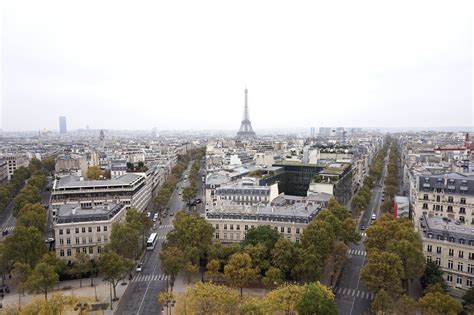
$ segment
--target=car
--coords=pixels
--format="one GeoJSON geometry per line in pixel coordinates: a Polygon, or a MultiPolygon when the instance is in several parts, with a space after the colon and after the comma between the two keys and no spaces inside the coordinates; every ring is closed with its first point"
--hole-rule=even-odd
{"type": "Polygon", "coordinates": [[[2,232],[2,236],[5,236],[9,234],[9,231],[7,230],[3,230],[2,232]]]}
{"type": "Polygon", "coordinates": [[[174,212],[170,212],[169,214],[170,216],[174,216],[174,212]]]}
{"type": "Polygon", "coordinates": [[[177,194],[182,195],[182,191],[178,191],[180,192],[177,194]]]}
{"type": "Polygon", "coordinates": [[[196,198],[195,203],[198,204],[202,203],[202,200],[201,199],[197,199],[196,198]]]}
{"type": "Polygon", "coordinates": [[[151,215],[151,212],[147,212],[146,216],[147,216],[148,219],[151,215]]]}
{"type": "Polygon", "coordinates": [[[374,214],[376,213],[372,214],[371,218],[372,220],[376,220],[376,214],[374,214]]]}
{"type": "Polygon", "coordinates": [[[361,225],[360,228],[360,230],[365,230],[365,225],[361,225]]]}
{"type": "Polygon", "coordinates": [[[157,220],[157,218],[155,217],[151,220],[154,222],[158,221],[157,220]]]}
{"type": "Polygon", "coordinates": [[[139,263],[136,268],[136,272],[141,272],[143,267],[143,263],[139,263]]]}
{"type": "Polygon", "coordinates": [[[2,294],[9,293],[10,291],[9,287],[5,285],[1,286],[0,287],[0,293],[2,294]]]}

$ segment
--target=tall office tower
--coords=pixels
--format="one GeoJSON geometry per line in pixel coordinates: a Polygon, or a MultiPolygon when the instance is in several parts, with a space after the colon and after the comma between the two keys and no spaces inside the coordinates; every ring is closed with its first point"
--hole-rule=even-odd
{"type": "Polygon", "coordinates": [[[60,116],[59,119],[59,133],[61,134],[65,134],[67,133],[66,122],[66,117],[64,116],[60,116]]]}

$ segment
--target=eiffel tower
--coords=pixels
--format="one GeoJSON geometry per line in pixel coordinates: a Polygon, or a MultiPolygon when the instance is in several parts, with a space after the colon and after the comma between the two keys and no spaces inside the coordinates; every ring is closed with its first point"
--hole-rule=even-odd
{"type": "Polygon", "coordinates": [[[237,138],[254,138],[256,134],[253,130],[250,119],[249,118],[248,104],[247,97],[248,91],[246,87],[245,90],[245,102],[243,120],[241,121],[241,125],[239,130],[237,134],[237,138]]]}

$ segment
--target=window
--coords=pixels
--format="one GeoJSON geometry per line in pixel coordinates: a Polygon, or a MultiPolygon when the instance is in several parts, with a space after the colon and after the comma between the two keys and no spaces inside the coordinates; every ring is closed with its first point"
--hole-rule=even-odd
{"type": "Polygon", "coordinates": [[[93,254],[93,247],[89,247],[89,254],[93,254]]]}
{"type": "Polygon", "coordinates": [[[470,264],[468,264],[467,271],[469,273],[474,274],[474,265],[470,264]]]}
{"type": "Polygon", "coordinates": [[[97,226],[97,232],[101,232],[101,227],[99,226],[97,226]]]}
{"type": "Polygon", "coordinates": [[[452,274],[448,273],[447,276],[446,282],[447,281],[448,282],[452,282],[452,274]]]}
{"type": "Polygon", "coordinates": [[[71,240],[72,239],[68,238],[66,240],[67,245],[70,245],[71,244],[71,240]]]}
{"type": "Polygon", "coordinates": [[[247,232],[248,228],[248,225],[245,225],[245,229],[247,232]]]}
{"type": "Polygon", "coordinates": [[[472,287],[472,282],[473,284],[472,279],[473,278],[467,278],[466,281],[466,286],[468,287],[472,287]]]}
{"type": "Polygon", "coordinates": [[[86,244],[86,237],[82,237],[82,244],[86,244]]]}
{"type": "Polygon", "coordinates": [[[447,212],[453,212],[453,207],[449,205],[448,207],[447,205],[447,212]]]}
{"type": "Polygon", "coordinates": [[[227,224],[224,224],[224,230],[227,230],[227,224]]]}
{"type": "Polygon", "coordinates": [[[460,207],[459,212],[461,214],[466,214],[466,211],[464,207],[460,207]]]}
{"type": "Polygon", "coordinates": [[[59,235],[63,235],[63,229],[59,229],[59,235]]]}
{"type": "Polygon", "coordinates": [[[60,245],[64,245],[64,240],[65,239],[61,238],[59,240],[60,245]]]}
{"type": "Polygon", "coordinates": [[[76,234],[79,233],[79,228],[75,228],[75,232],[76,234]]]}
{"type": "Polygon", "coordinates": [[[82,227],[82,233],[85,233],[86,232],[86,228],[84,227],[82,227]]]}
{"type": "Polygon", "coordinates": [[[460,204],[466,204],[466,198],[460,198],[460,204]]]}
{"type": "Polygon", "coordinates": [[[469,254],[469,258],[470,260],[474,260],[474,253],[470,252],[469,254]]]}
{"type": "Polygon", "coordinates": [[[291,228],[289,226],[287,229],[287,233],[291,233],[291,228]]]}
{"type": "Polygon", "coordinates": [[[104,235],[103,239],[104,237],[104,242],[108,242],[108,237],[109,236],[105,235],[104,235]]]}
{"type": "Polygon", "coordinates": [[[440,248],[442,247],[437,247],[437,254],[440,254],[442,249],[440,248]]]}
{"type": "Polygon", "coordinates": [[[449,249],[449,256],[454,256],[454,250],[453,249],[449,249]]]}
{"type": "Polygon", "coordinates": [[[428,194],[424,194],[423,196],[423,200],[428,200],[428,194]]]}
{"type": "Polygon", "coordinates": [[[67,256],[71,256],[72,254],[72,253],[71,249],[67,249],[67,256]]]}
{"type": "Polygon", "coordinates": [[[64,251],[62,248],[60,251],[60,256],[63,257],[64,257],[64,251]]]}
{"type": "Polygon", "coordinates": [[[227,233],[224,233],[224,240],[228,239],[227,238],[227,233]]]}
{"type": "Polygon", "coordinates": [[[70,234],[70,229],[66,229],[66,234],[70,234]]]}
{"type": "Polygon", "coordinates": [[[103,226],[103,231],[106,232],[107,232],[107,226],[103,226]]]}
{"type": "Polygon", "coordinates": [[[280,227],[280,232],[283,233],[284,233],[284,227],[280,227]]]}
{"type": "Polygon", "coordinates": [[[431,262],[432,261],[432,257],[431,256],[427,256],[426,259],[427,262],[431,262]]]}
{"type": "Polygon", "coordinates": [[[230,224],[230,230],[234,230],[234,228],[233,224],[230,224]]]}
{"type": "Polygon", "coordinates": [[[461,276],[457,276],[457,280],[456,283],[460,285],[462,285],[462,277],[461,276]]]}
{"type": "Polygon", "coordinates": [[[215,238],[218,239],[219,239],[219,233],[215,233],[215,238]]]}
{"type": "Polygon", "coordinates": [[[240,225],[236,225],[236,230],[240,230],[240,225]]]}
{"type": "Polygon", "coordinates": [[[216,224],[215,226],[215,230],[216,228],[218,231],[219,227],[219,224],[216,224]]]}
{"type": "Polygon", "coordinates": [[[432,245],[427,245],[427,250],[428,252],[432,252],[432,245]]]}
{"type": "Polygon", "coordinates": [[[80,244],[80,240],[79,237],[76,237],[75,240],[75,244],[80,244]]]}
{"type": "Polygon", "coordinates": [[[449,203],[453,203],[453,196],[448,196],[448,201],[449,203]]]}
{"type": "Polygon", "coordinates": [[[100,253],[101,253],[101,248],[103,247],[99,246],[97,248],[97,252],[100,253]]]}
{"type": "Polygon", "coordinates": [[[89,236],[89,243],[93,243],[93,237],[91,236],[89,236]]]}
{"type": "Polygon", "coordinates": [[[88,232],[91,233],[92,231],[92,227],[88,227],[88,232]]]}
{"type": "Polygon", "coordinates": [[[440,196],[437,196],[436,198],[436,202],[440,202],[440,196]]]}
{"type": "Polygon", "coordinates": [[[79,254],[80,252],[80,248],[76,248],[76,254],[79,254]]]}
{"type": "Polygon", "coordinates": [[[83,253],[86,254],[87,254],[87,247],[83,247],[82,250],[83,253]]]}
{"type": "Polygon", "coordinates": [[[428,204],[427,203],[423,203],[422,209],[428,209],[428,204]]]}
{"type": "Polygon", "coordinates": [[[300,229],[298,228],[296,228],[296,234],[299,234],[300,233],[300,229]]]}
{"type": "Polygon", "coordinates": [[[459,258],[463,258],[463,251],[459,250],[458,256],[459,258]]]}
{"type": "Polygon", "coordinates": [[[101,242],[102,240],[101,236],[99,236],[101,235],[97,236],[97,242],[101,242]]]}
{"type": "Polygon", "coordinates": [[[453,261],[452,260],[448,260],[448,266],[447,264],[448,269],[453,269],[453,261]]]}
{"type": "Polygon", "coordinates": [[[441,258],[437,257],[436,258],[436,265],[441,266],[441,258]]]}
{"type": "Polygon", "coordinates": [[[463,271],[463,263],[462,262],[458,262],[457,270],[459,271],[463,271]]]}

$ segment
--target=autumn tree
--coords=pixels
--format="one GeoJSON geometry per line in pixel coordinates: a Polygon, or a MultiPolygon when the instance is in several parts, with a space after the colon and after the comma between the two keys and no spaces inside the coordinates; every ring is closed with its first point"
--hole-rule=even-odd
{"type": "Polygon", "coordinates": [[[128,224],[118,223],[114,223],[112,226],[112,230],[110,238],[109,248],[116,253],[125,258],[133,260],[137,259],[140,252],[139,248],[140,244],[139,239],[140,235],[138,231],[128,224]]]}
{"type": "Polygon", "coordinates": [[[136,209],[132,208],[128,210],[126,216],[126,222],[134,229],[139,232],[142,242],[142,248],[145,248],[146,244],[146,239],[148,232],[151,228],[153,226],[153,222],[147,216],[144,212],[141,212],[136,209]]]}
{"type": "Polygon", "coordinates": [[[426,294],[419,300],[419,304],[424,314],[437,315],[455,315],[459,314],[462,310],[462,304],[455,299],[447,294],[439,292],[431,292],[426,294]]]}
{"type": "Polygon", "coordinates": [[[252,228],[248,230],[242,243],[243,248],[248,245],[256,245],[260,243],[264,245],[269,255],[275,244],[281,236],[278,232],[273,229],[270,225],[259,225],[258,227],[252,228]]]}
{"type": "Polygon", "coordinates": [[[275,267],[270,267],[265,273],[265,274],[262,279],[262,282],[266,288],[274,288],[279,286],[283,284],[284,282],[283,274],[282,274],[281,270],[275,267]]]}
{"type": "Polygon", "coordinates": [[[293,268],[297,261],[295,244],[289,240],[285,238],[279,238],[275,244],[271,252],[272,257],[271,261],[273,265],[281,271],[285,279],[291,279],[291,273],[293,268]]]}
{"type": "Polygon", "coordinates": [[[90,180],[96,180],[103,176],[103,172],[99,166],[92,166],[88,168],[87,173],[87,178],[90,180]]]}
{"type": "Polygon", "coordinates": [[[286,284],[268,293],[266,297],[268,308],[269,306],[269,313],[272,314],[276,312],[284,312],[289,313],[297,311],[297,306],[302,296],[303,292],[303,287],[298,285],[292,285],[286,284]]]}
{"type": "Polygon", "coordinates": [[[169,246],[165,248],[160,252],[160,259],[162,268],[164,273],[170,276],[170,286],[172,292],[173,288],[176,277],[181,270],[185,267],[186,261],[184,253],[175,246],[169,246]]]}
{"type": "Polygon", "coordinates": [[[388,314],[392,314],[392,313],[394,309],[394,302],[392,296],[387,293],[384,289],[380,289],[377,293],[371,306],[372,311],[376,314],[384,315],[388,314]]]}
{"type": "Polygon", "coordinates": [[[218,259],[213,259],[209,261],[206,266],[207,271],[205,273],[206,276],[212,280],[210,281],[216,282],[222,275],[222,273],[220,271],[220,263],[218,259]]]}
{"type": "Polygon", "coordinates": [[[30,227],[37,227],[38,231],[43,232],[45,228],[46,220],[46,210],[40,203],[30,204],[28,203],[18,212],[16,226],[30,227]]]}
{"type": "Polygon", "coordinates": [[[18,309],[21,309],[21,296],[24,295],[24,294],[28,287],[27,284],[28,277],[29,277],[32,271],[31,267],[30,265],[26,263],[16,262],[13,266],[13,268],[11,274],[12,283],[15,287],[18,294],[18,309]]]}
{"type": "Polygon", "coordinates": [[[258,269],[253,268],[252,263],[251,257],[246,253],[236,253],[230,257],[229,262],[225,265],[224,270],[224,276],[229,282],[232,287],[240,288],[240,293],[242,297],[243,294],[243,287],[247,285],[252,281],[257,279],[258,269]]]}
{"type": "Polygon", "coordinates": [[[400,258],[395,254],[387,252],[374,252],[368,257],[368,261],[361,273],[361,277],[369,289],[377,293],[381,288],[392,294],[400,293],[401,287],[400,279],[403,279],[403,267],[400,258]]]}
{"type": "Polygon", "coordinates": [[[42,235],[36,227],[28,227],[18,226],[13,231],[12,235],[8,237],[4,240],[4,253],[6,261],[10,261],[11,263],[18,262],[27,263],[33,268],[47,251],[42,235]]]}
{"type": "Polygon", "coordinates": [[[302,289],[301,295],[297,304],[296,307],[300,315],[301,314],[324,315],[337,315],[338,313],[334,299],[334,295],[331,290],[317,282],[313,282],[305,285],[302,289]]]}
{"type": "Polygon", "coordinates": [[[89,255],[83,252],[76,254],[76,259],[70,273],[80,278],[80,286],[82,289],[82,279],[84,274],[91,272],[91,264],[89,255]]]}

